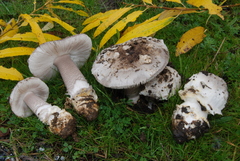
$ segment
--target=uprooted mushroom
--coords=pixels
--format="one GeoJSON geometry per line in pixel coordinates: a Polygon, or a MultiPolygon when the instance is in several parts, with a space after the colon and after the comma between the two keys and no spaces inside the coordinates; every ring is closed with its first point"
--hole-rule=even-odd
{"type": "Polygon", "coordinates": [[[168,63],[169,59],[169,53],[167,47],[162,40],[150,37],[137,37],[139,38],[134,38],[124,43],[115,45],[105,49],[100,52],[93,64],[92,73],[95,77],[98,82],[104,86],[109,88],[116,89],[124,89],[127,96],[135,105],[139,99],[139,93],[141,90],[139,86],[151,80],[159,74],[165,67],[168,63]]]}
{"type": "Polygon", "coordinates": [[[184,85],[184,90],[179,90],[179,95],[184,102],[176,107],[176,109],[173,114],[172,118],[173,132],[174,137],[178,143],[182,143],[189,140],[198,138],[208,131],[210,127],[209,121],[207,119],[208,113],[213,115],[218,114],[222,114],[221,111],[224,108],[228,98],[227,84],[223,79],[211,73],[205,72],[200,72],[195,74],[189,78],[189,82],[184,85]]]}
{"type": "Polygon", "coordinates": [[[67,93],[71,98],[67,98],[66,105],[72,105],[78,114],[82,115],[88,120],[93,120],[97,118],[99,106],[97,105],[98,98],[94,90],[90,84],[87,81],[81,72],[77,67],[82,67],[90,55],[92,46],[91,39],[87,35],[83,34],[79,34],[72,36],[68,37],[61,40],[47,42],[39,46],[30,56],[28,60],[29,68],[33,75],[40,78],[40,79],[47,80],[54,76],[58,70],[62,77],[64,82],[67,89],[67,93]]]}
{"type": "Polygon", "coordinates": [[[33,113],[45,124],[49,125],[49,128],[51,132],[60,136],[64,138],[75,133],[76,127],[76,121],[74,117],[68,112],[59,108],[58,106],[53,106],[45,101],[47,100],[49,94],[49,90],[47,85],[38,78],[32,77],[23,80],[19,82],[18,83],[14,88],[10,96],[10,98],[9,103],[10,101],[11,108],[15,115],[16,115],[20,117],[27,117],[33,114],[33,113]]]}

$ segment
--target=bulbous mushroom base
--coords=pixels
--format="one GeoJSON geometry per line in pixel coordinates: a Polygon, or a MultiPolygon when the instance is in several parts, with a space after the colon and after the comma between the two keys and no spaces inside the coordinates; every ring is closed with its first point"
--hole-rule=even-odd
{"type": "Polygon", "coordinates": [[[49,128],[51,132],[60,136],[63,138],[65,138],[69,136],[74,134],[76,130],[76,120],[71,114],[64,110],[59,111],[61,112],[56,112],[51,115],[50,118],[49,128]]]}
{"type": "Polygon", "coordinates": [[[96,95],[94,91],[92,89],[84,88],[78,94],[71,98],[67,98],[65,103],[65,107],[73,106],[73,107],[78,114],[83,116],[84,117],[89,121],[91,121],[95,120],[98,116],[98,114],[99,106],[98,106],[96,97],[93,97],[96,95]]]}
{"type": "Polygon", "coordinates": [[[204,133],[208,132],[209,128],[209,126],[207,122],[203,120],[195,120],[190,123],[188,123],[182,120],[177,120],[173,122],[173,135],[177,143],[183,143],[192,139],[196,139],[204,135],[204,133]]]}

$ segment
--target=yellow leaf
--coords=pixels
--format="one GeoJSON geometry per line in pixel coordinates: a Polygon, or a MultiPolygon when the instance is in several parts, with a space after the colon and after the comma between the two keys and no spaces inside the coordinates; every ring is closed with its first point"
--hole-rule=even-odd
{"type": "Polygon", "coordinates": [[[0,19],[0,26],[6,27],[7,24],[4,20],[0,19]]]}
{"type": "Polygon", "coordinates": [[[158,20],[165,19],[163,18],[171,17],[183,14],[194,13],[198,12],[195,10],[183,10],[186,8],[179,7],[175,7],[180,10],[164,10],[164,11],[160,13],[158,20]],[[179,9],[184,9],[182,10],[179,9]]]}
{"type": "Polygon", "coordinates": [[[131,9],[133,8],[129,7],[126,7],[128,8],[122,8],[118,10],[111,15],[110,16],[108,19],[101,24],[100,25],[96,30],[94,34],[94,37],[98,36],[100,34],[107,28],[117,20],[124,14],[131,9]]]}
{"type": "Polygon", "coordinates": [[[80,5],[84,7],[85,7],[84,3],[81,1],[77,0],[67,1],[68,0],[64,1],[66,0],[61,0],[57,2],[53,2],[56,3],[67,3],[80,5]]]}
{"type": "Polygon", "coordinates": [[[152,0],[141,0],[145,3],[152,4],[152,0]]]}
{"type": "Polygon", "coordinates": [[[104,13],[101,13],[101,12],[94,15],[86,19],[82,24],[82,25],[86,25],[87,24],[92,23],[98,20],[102,20],[107,18],[111,15],[116,11],[118,11],[116,9],[114,10],[110,10],[104,13]]]}
{"type": "Polygon", "coordinates": [[[144,12],[142,11],[136,11],[130,14],[126,17],[117,23],[110,29],[107,32],[102,39],[100,43],[99,48],[101,48],[113,35],[117,33],[117,31],[119,31],[123,30],[126,25],[128,22],[132,22],[136,21],[136,19],[144,12]]]}
{"type": "Polygon", "coordinates": [[[81,10],[76,10],[78,11],[71,9],[73,8],[66,8],[62,6],[58,5],[59,6],[54,6],[52,5],[48,7],[55,9],[60,9],[70,11],[75,13],[81,16],[83,16],[88,17],[89,15],[85,12],[81,10]]]}
{"type": "MultiPolygon", "coordinates": [[[[38,42],[38,40],[35,34],[31,32],[27,32],[23,34],[17,34],[12,37],[5,37],[1,39],[0,38],[0,43],[2,43],[6,41],[12,40],[23,41],[27,41],[38,42]]],[[[47,42],[48,41],[60,40],[61,38],[58,37],[50,34],[44,33],[43,34],[43,35],[47,42]]]]}
{"type": "Polygon", "coordinates": [[[84,28],[81,32],[82,33],[84,33],[100,25],[101,23],[101,21],[99,20],[97,20],[95,21],[91,23],[90,23],[85,27],[84,28]]]}
{"type": "Polygon", "coordinates": [[[26,14],[21,14],[20,16],[24,18],[30,25],[33,33],[37,35],[36,36],[39,42],[39,44],[42,44],[46,42],[46,41],[43,34],[41,29],[39,25],[37,23],[30,15],[26,14]]]}
{"type": "Polygon", "coordinates": [[[18,27],[15,20],[13,19],[11,19],[6,25],[5,29],[4,29],[2,33],[1,31],[0,39],[1,39],[7,36],[10,37],[11,37],[17,33],[18,31],[18,27]]]}
{"type": "Polygon", "coordinates": [[[24,55],[30,55],[35,49],[36,48],[22,47],[16,47],[12,48],[8,48],[1,50],[0,51],[0,58],[7,57],[19,56],[24,55]]]}
{"type": "Polygon", "coordinates": [[[54,27],[54,23],[51,21],[47,23],[42,29],[42,31],[46,31],[52,29],[54,27]]]}
{"type": "Polygon", "coordinates": [[[203,39],[206,35],[205,36],[204,31],[205,29],[203,27],[199,26],[200,27],[196,27],[190,30],[183,34],[179,42],[178,42],[176,51],[175,55],[178,56],[181,54],[185,53],[187,52],[197,44],[199,44],[203,39]]]}
{"type": "Polygon", "coordinates": [[[169,17],[162,20],[159,20],[147,23],[148,24],[144,24],[137,27],[124,35],[118,40],[116,44],[119,44],[129,40],[136,37],[148,36],[158,31],[166,26],[171,23],[174,19],[174,17],[169,17]]]}
{"type": "Polygon", "coordinates": [[[165,1],[171,2],[175,2],[181,4],[182,4],[181,0],[167,0],[165,1]]]}
{"type": "Polygon", "coordinates": [[[65,22],[60,20],[61,19],[55,18],[54,18],[46,14],[42,15],[39,15],[39,17],[44,18],[46,18],[57,23],[67,30],[73,35],[77,34],[72,31],[75,29],[75,28],[65,22]]]}
{"type": "Polygon", "coordinates": [[[1,79],[10,80],[18,81],[23,80],[23,77],[21,73],[19,72],[14,68],[6,68],[2,66],[0,66],[0,77],[1,79]]]}
{"type": "Polygon", "coordinates": [[[124,35],[128,32],[129,32],[137,27],[141,25],[146,24],[155,20],[159,17],[161,13],[160,14],[156,14],[158,15],[152,17],[152,18],[146,20],[142,23],[138,24],[136,24],[133,26],[129,27],[124,31],[123,35],[124,35]]]}
{"type": "Polygon", "coordinates": [[[219,16],[219,17],[223,19],[225,18],[221,15],[222,7],[218,6],[217,5],[212,3],[212,0],[188,0],[187,3],[192,5],[198,7],[202,6],[208,9],[209,10],[209,14],[215,14],[219,16]]]}

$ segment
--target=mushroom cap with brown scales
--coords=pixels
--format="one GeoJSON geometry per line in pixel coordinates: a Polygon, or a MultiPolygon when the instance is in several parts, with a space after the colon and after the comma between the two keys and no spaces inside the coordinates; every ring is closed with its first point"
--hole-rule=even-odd
{"type": "Polygon", "coordinates": [[[63,39],[54,41],[50,41],[40,45],[40,46],[35,49],[31,55],[28,60],[29,68],[32,74],[37,77],[43,80],[48,80],[53,77],[57,73],[58,69],[57,68],[54,64],[55,59],[61,56],[65,55],[69,55],[74,63],[79,67],[83,66],[85,62],[86,62],[90,55],[92,46],[92,42],[90,38],[85,34],[78,34],[73,36],[67,37],[63,39]]]}
{"type": "Polygon", "coordinates": [[[137,37],[139,38],[134,38],[126,42],[112,46],[101,51],[94,62],[92,69],[92,73],[95,77],[98,82],[104,86],[115,89],[122,89],[131,88],[145,83],[151,80],[163,70],[168,63],[169,59],[169,53],[167,47],[162,40],[150,37],[137,37]]]}

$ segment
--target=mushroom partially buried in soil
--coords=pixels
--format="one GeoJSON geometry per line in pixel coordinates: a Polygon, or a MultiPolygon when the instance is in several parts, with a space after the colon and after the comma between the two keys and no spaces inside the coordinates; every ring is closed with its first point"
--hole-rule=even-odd
{"type": "Polygon", "coordinates": [[[178,143],[182,143],[189,140],[198,138],[210,129],[210,125],[207,119],[207,114],[222,114],[221,111],[224,108],[228,98],[227,84],[223,79],[213,74],[204,71],[199,73],[195,74],[189,78],[189,82],[185,84],[184,89],[179,91],[179,95],[184,102],[182,104],[178,105],[172,116],[173,133],[174,137],[178,143]]]}
{"type": "Polygon", "coordinates": [[[151,97],[157,100],[168,100],[168,98],[174,95],[175,95],[176,91],[180,88],[181,84],[181,77],[175,69],[169,66],[166,66],[164,70],[154,78],[148,82],[143,86],[145,87],[140,93],[140,95],[145,95],[143,96],[151,97]]]}
{"type": "Polygon", "coordinates": [[[48,125],[51,132],[60,136],[63,138],[65,138],[70,135],[74,135],[76,128],[76,121],[74,117],[68,112],[59,108],[58,106],[53,106],[45,101],[47,100],[49,94],[49,90],[47,85],[38,78],[34,77],[30,77],[23,80],[17,83],[17,84],[12,91],[9,102],[10,102],[11,108],[15,115],[19,117],[27,117],[33,114],[33,113],[39,118],[41,122],[48,125]]]}
{"type": "Polygon", "coordinates": [[[100,52],[93,64],[92,73],[95,77],[98,82],[104,86],[109,88],[116,89],[125,89],[126,96],[136,104],[139,99],[140,85],[144,84],[152,79],[157,75],[164,69],[167,64],[169,60],[169,53],[167,47],[162,40],[150,37],[137,37],[139,38],[134,38],[124,43],[115,45],[105,49],[100,52]]]}
{"type": "Polygon", "coordinates": [[[87,81],[81,72],[78,67],[82,67],[90,55],[92,46],[92,41],[87,35],[83,34],[79,34],[72,36],[68,37],[61,40],[47,42],[39,46],[30,56],[28,60],[29,68],[33,75],[40,78],[40,79],[47,80],[54,76],[58,70],[59,71],[67,89],[67,93],[71,97],[66,99],[65,105],[72,105],[78,114],[83,115],[86,119],[90,121],[96,119],[98,115],[98,111],[99,107],[97,103],[98,98],[94,90],[90,84],[87,81]]]}

